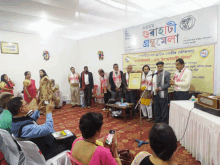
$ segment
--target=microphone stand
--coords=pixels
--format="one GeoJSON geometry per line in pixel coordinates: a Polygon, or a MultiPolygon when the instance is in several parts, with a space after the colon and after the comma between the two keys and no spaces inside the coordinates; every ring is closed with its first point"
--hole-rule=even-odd
{"type": "MultiPolygon", "coordinates": [[[[141,111],[141,107],[139,107],[140,111],[140,139],[142,139],[142,124],[141,111]]],[[[142,147],[140,146],[144,144],[148,144],[150,143],[146,141],[146,142],[141,140],[135,139],[136,142],[138,142],[138,147],[142,147]]],[[[136,110],[137,106],[140,104],[141,100],[147,89],[147,87],[146,87],[141,96],[137,104],[136,105],[134,110],[136,110]]],[[[155,74],[152,74],[147,76],[152,76],[152,79],[155,74]]]]}

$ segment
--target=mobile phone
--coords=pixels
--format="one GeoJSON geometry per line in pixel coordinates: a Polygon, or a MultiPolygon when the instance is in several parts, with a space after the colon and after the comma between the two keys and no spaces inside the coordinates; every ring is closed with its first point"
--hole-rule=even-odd
{"type": "Polygon", "coordinates": [[[63,131],[61,131],[61,134],[65,136],[68,135],[63,131]]]}
{"type": "Polygon", "coordinates": [[[50,103],[48,101],[44,101],[44,104],[48,105],[50,103]]]}
{"type": "Polygon", "coordinates": [[[115,131],[114,130],[110,130],[106,140],[106,143],[109,145],[111,145],[113,138],[115,134],[115,131]]]}

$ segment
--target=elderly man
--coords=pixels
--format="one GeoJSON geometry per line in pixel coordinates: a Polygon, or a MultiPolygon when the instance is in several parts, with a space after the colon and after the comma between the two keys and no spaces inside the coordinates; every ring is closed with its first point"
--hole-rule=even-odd
{"type": "Polygon", "coordinates": [[[123,85],[122,82],[122,78],[123,72],[118,69],[118,64],[114,64],[113,67],[114,70],[111,73],[110,71],[109,78],[109,82],[111,86],[111,89],[112,99],[114,99],[118,98],[119,100],[120,101],[122,97],[122,89],[123,85]]]}
{"type": "MultiPolygon", "coordinates": [[[[109,78],[108,73],[104,72],[104,71],[103,69],[99,69],[98,72],[100,76],[100,80],[101,94],[104,94],[104,100],[105,104],[107,104],[109,99],[110,99],[111,95],[111,87],[109,83],[109,78]]],[[[105,111],[106,110],[106,106],[104,109],[101,110],[105,111]]]]}
{"type": "MultiPolygon", "coordinates": [[[[132,74],[132,67],[133,66],[129,65],[127,67],[127,72],[123,74],[122,78],[123,88],[123,92],[125,95],[126,102],[131,103],[135,104],[134,105],[135,108],[136,100],[136,91],[132,90],[129,90],[128,88],[129,76],[131,72],[132,74]]],[[[133,108],[133,117],[136,113],[133,108]]]]}
{"type": "Polygon", "coordinates": [[[79,74],[75,72],[75,68],[73,67],[70,68],[71,72],[70,75],[68,77],[68,81],[70,84],[71,101],[72,107],[79,106],[80,104],[80,91],[79,86],[80,80],[80,76],[79,74]]]}
{"type": "Polygon", "coordinates": [[[153,78],[153,83],[154,101],[154,109],[155,119],[154,123],[163,122],[163,123],[167,123],[169,113],[168,112],[168,89],[170,86],[170,72],[166,71],[164,68],[164,62],[161,61],[156,63],[157,67],[156,75],[153,78]]]}

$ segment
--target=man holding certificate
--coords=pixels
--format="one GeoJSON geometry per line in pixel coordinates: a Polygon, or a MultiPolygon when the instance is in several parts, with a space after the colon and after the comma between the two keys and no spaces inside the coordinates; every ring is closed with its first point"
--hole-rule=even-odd
{"type": "Polygon", "coordinates": [[[123,92],[125,95],[126,102],[131,103],[135,104],[134,105],[133,110],[133,117],[136,113],[135,111],[134,113],[134,109],[136,102],[136,96],[135,98],[136,94],[136,91],[132,90],[130,90],[128,89],[128,85],[130,73],[132,73],[132,67],[133,66],[129,65],[127,67],[127,72],[123,74],[122,78],[123,88],[123,92]]]}
{"type": "Polygon", "coordinates": [[[167,123],[168,115],[169,117],[168,108],[168,89],[170,86],[170,72],[164,70],[164,62],[160,61],[156,63],[157,67],[157,71],[155,71],[155,74],[153,78],[153,83],[154,101],[154,109],[155,119],[154,123],[163,122],[163,123],[167,123]]]}

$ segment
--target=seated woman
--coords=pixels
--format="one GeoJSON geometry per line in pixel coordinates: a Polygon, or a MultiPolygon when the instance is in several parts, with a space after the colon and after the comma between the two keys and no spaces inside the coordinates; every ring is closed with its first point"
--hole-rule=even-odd
{"type": "Polygon", "coordinates": [[[60,105],[59,107],[60,101],[60,96],[59,85],[57,84],[55,84],[55,80],[53,79],[51,79],[52,84],[53,96],[53,100],[55,104],[55,109],[60,109],[60,105]]]}
{"type": "Polygon", "coordinates": [[[153,151],[153,153],[151,156],[149,153],[145,152],[140,152],[135,158],[132,163],[132,165],[173,165],[175,164],[172,160],[171,158],[177,148],[177,139],[173,130],[169,125],[161,123],[157,123],[159,124],[155,124],[151,129],[149,137],[150,146],[153,151]]]}
{"type": "Polygon", "coordinates": [[[24,74],[25,76],[25,80],[23,81],[24,89],[24,93],[23,91],[24,96],[24,100],[28,103],[29,103],[35,98],[36,100],[37,95],[37,91],[35,83],[35,80],[31,79],[31,73],[28,71],[27,70],[24,74]]]}
{"type": "Polygon", "coordinates": [[[7,111],[7,104],[13,96],[11,93],[7,92],[4,92],[0,94],[0,128],[5,130],[9,132],[9,134],[11,130],[12,116],[12,115],[8,109],[7,111]]]}
{"type": "Polygon", "coordinates": [[[71,153],[72,157],[79,161],[80,162],[84,165],[121,165],[121,163],[117,150],[117,144],[116,137],[114,136],[112,144],[109,149],[102,146],[98,146],[96,138],[97,139],[99,139],[101,132],[101,128],[103,124],[103,114],[99,113],[90,112],[83,115],[80,120],[79,127],[83,137],[79,138],[75,140],[72,146],[71,153]]]}
{"type": "Polygon", "coordinates": [[[13,88],[14,90],[13,86],[15,86],[14,82],[11,81],[6,74],[3,74],[1,77],[1,86],[0,84],[1,88],[1,93],[5,92],[9,92],[9,93],[13,94],[13,88]]]}

